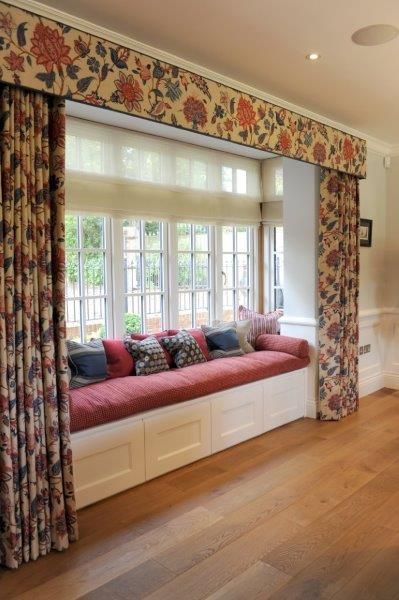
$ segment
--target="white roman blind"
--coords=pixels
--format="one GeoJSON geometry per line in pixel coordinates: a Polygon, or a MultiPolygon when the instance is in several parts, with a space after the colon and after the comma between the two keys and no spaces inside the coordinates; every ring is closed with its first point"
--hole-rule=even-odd
{"type": "Polygon", "coordinates": [[[66,134],[67,208],[71,210],[82,210],[119,216],[139,216],[186,220],[205,220],[209,223],[218,222],[257,224],[261,221],[261,176],[260,161],[197,146],[74,118],[68,116],[66,134]]]}

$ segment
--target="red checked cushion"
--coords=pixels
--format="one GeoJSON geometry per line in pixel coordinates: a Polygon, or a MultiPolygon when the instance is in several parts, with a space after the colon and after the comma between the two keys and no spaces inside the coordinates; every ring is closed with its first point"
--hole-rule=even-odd
{"type": "MultiPolygon", "coordinates": [[[[138,340],[141,341],[145,339],[150,336],[150,335],[154,337],[161,343],[161,338],[169,335],[169,330],[163,330],[165,331],[155,333],[153,334],[131,334],[131,338],[134,340],[138,340]]],[[[172,355],[163,347],[163,349],[169,367],[173,367],[174,366],[173,359],[172,355]]]]}
{"type": "Polygon", "coordinates": [[[309,363],[309,358],[301,359],[286,353],[270,351],[258,351],[238,357],[225,358],[194,365],[184,369],[175,369],[142,377],[128,377],[111,379],[70,391],[71,431],[78,431],[127,417],[138,413],[208,395],[219,391],[306,367],[309,363]]]}
{"type": "Polygon", "coordinates": [[[256,340],[256,350],[284,352],[300,358],[307,358],[309,355],[309,345],[307,340],[286,336],[267,334],[260,334],[256,340]]]}
{"type": "MultiPolygon", "coordinates": [[[[192,335],[196,341],[205,357],[207,361],[212,360],[204,333],[201,329],[194,328],[190,329],[185,330],[192,335]]],[[[170,336],[175,335],[180,331],[177,329],[170,329],[168,335],[170,336]]]]}
{"type": "Polygon", "coordinates": [[[110,378],[123,377],[134,374],[134,362],[132,357],[125,348],[122,340],[116,340],[110,339],[108,340],[102,340],[106,356],[107,368],[107,377],[110,378]]]}

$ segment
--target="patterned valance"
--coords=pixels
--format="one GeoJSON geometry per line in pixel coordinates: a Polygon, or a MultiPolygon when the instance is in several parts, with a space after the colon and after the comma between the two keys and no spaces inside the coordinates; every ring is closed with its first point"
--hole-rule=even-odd
{"type": "Polygon", "coordinates": [[[267,151],[363,177],[366,175],[366,141],[291,111],[165,62],[13,6],[0,2],[0,81],[52,94],[88,104],[102,107],[267,151]]]}

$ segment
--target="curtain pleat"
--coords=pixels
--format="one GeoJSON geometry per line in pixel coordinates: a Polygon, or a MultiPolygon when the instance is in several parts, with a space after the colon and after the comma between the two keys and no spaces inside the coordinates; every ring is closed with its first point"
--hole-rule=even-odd
{"type": "Polygon", "coordinates": [[[0,90],[1,115],[0,138],[1,201],[0,206],[0,564],[12,568],[55,549],[64,550],[78,536],[74,495],[69,420],[67,361],[65,339],[64,177],[65,171],[65,122],[64,101],[18,88],[2,86],[0,90]]]}
{"type": "Polygon", "coordinates": [[[359,281],[359,198],[358,181],[356,177],[328,169],[321,169],[320,203],[319,272],[319,351],[320,416],[321,420],[338,420],[356,411],[359,405],[358,372],[358,346],[359,334],[358,311],[359,281]]]}

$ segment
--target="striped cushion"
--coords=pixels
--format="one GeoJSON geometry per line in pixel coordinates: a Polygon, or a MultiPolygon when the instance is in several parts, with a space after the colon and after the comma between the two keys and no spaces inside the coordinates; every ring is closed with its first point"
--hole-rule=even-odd
{"type": "Polygon", "coordinates": [[[67,340],[68,360],[71,376],[69,384],[70,388],[72,389],[103,381],[107,376],[107,367],[105,350],[101,339],[97,339],[84,344],[76,342],[71,340],[67,340]]]}
{"type": "Polygon", "coordinates": [[[280,331],[280,326],[278,320],[283,314],[282,310],[276,310],[267,314],[258,313],[243,306],[239,306],[238,315],[240,321],[249,319],[251,322],[251,328],[248,337],[248,342],[254,347],[257,336],[264,333],[273,334],[278,334],[280,331]]]}
{"type": "Polygon", "coordinates": [[[202,329],[206,337],[212,359],[222,358],[227,357],[242,356],[244,353],[240,346],[236,328],[229,323],[223,323],[215,327],[213,327],[202,325],[202,329]]]}

